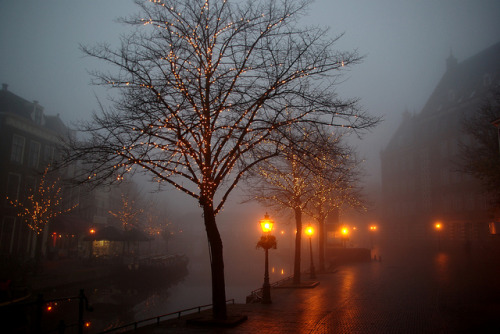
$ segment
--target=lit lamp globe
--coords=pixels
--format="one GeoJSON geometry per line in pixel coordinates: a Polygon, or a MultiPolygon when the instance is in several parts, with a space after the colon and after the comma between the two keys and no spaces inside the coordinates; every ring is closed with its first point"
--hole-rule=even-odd
{"type": "Polygon", "coordinates": [[[441,250],[441,237],[443,226],[443,224],[439,221],[434,224],[434,226],[436,231],[438,244],[438,250],[441,250]]]}
{"type": "Polygon", "coordinates": [[[270,219],[268,214],[266,213],[263,219],[260,220],[261,230],[262,228],[263,234],[260,240],[257,244],[257,248],[262,247],[265,251],[265,264],[264,281],[262,289],[262,304],[268,304],[272,303],[271,298],[269,278],[269,271],[268,250],[271,248],[276,248],[276,240],[274,236],[272,236],[270,232],[272,231],[274,225],[274,221],[270,219]]]}
{"type": "Polygon", "coordinates": [[[315,270],[313,259],[312,244],[312,235],[314,234],[314,230],[312,226],[310,225],[308,225],[305,230],[306,235],[310,236],[309,237],[310,255],[310,278],[312,279],[316,279],[315,270]]]}
{"type": "Polygon", "coordinates": [[[264,233],[268,233],[272,231],[274,225],[274,221],[270,219],[268,214],[266,213],[263,220],[262,218],[260,221],[261,228],[264,233]]]}
{"type": "Polygon", "coordinates": [[[347,244],[348,237],[349,231],[347,227],[343,227],[341,230],[342,238],[343,247],[346,248],[347,244]]]}

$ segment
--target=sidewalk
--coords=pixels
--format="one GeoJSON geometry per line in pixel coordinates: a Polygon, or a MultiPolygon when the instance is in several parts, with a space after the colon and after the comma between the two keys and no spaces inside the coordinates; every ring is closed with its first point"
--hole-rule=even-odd
{"type": "MultiPolygon", "coordinates": [[[[500,324],[497,319],[500,314],[500,288],[496,287],[495,278],[498,273],[498,266],[484,265],[485,261],[476,261],[472,258],[464,258],[465,255],[431,251],[422,254],[397,252],[381,252],[384,261],[352,264],[339,267],[336,272],[317,275],[318,287],[306,289],[291,289],[273,288],[271,292],[273,304],[244,304],[228,305],[228,314],[244,314],[249,319],[234,328],[221,328],[203,327],[185,324],[187,317],[137,329],[136,333],[323,333],[500,333],[500,324]]],[[[206,310],[201,314],[210,314],[212,310],[206,310]]],[[[201,316],[197,314],[189,317],[201,316]]]]}

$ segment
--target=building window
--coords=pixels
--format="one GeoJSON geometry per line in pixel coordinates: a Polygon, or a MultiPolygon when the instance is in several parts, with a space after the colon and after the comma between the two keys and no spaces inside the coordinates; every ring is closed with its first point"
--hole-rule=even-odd
{"type": "Polygon", "coordinates": [[[11,253],[12,251],[12,246],[13,238],[15,230],[15,217],[4,217],[0,225],[0,250],[4,253],[11,253]]]}
{"type": "Polygon", "coordinates": [[[23,163],[23,159],[25,142],[25,138],[21,136],[17,135],[13,136],[12,146],[11,157],[11,161],[17,163],[21,164],[23,163]]]}
{"type": "Polygon", "coordinates": [[[24,180],[23,192],[22,196],[27,199],[30,195],[34,194],[37,190],[37,182],[35,177],[33,176],[26,176],[24,180]]]}
{"type": "Polygon", "coordinates": [[[50,146],[51,145],[46,145],[45,147],[44,154],[44,158],[45,162],[49,163],[50,164],[53,162],[54,158],[54,147],[50,146]]]}
{"type": "Polygon", "coordinates": [[[43,109],[40,105],[39,106],[37,101],[34,101],[34,106],[33,119],[36,124],[41,125],[43,124],[43,109]]]}
{"type": "Polygon", "coordinates": [[[30,143],[29,158],[29,166],[32,167],[37,168],[38,166],[39,159],[40,153],[40,143],[35,141],[31,141],[30,143]]]}
{"type": "Polygon", "coordinates": [[[7,197],[11,200],[17,200],[19,197],[19,189],[21,177],[19,174],[11,173],[8,174],[7,185],[7,197]]]}

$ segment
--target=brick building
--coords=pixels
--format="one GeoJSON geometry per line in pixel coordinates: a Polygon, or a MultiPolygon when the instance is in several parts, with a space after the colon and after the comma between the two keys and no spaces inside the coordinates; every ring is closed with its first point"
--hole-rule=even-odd
{"type": "Polygon", "coordinates": [[[45,114],[44,109],[37,101],[28,101],[8,90],[8,84],[3,84],[0,93],[0,229],[0,252],[5,253],[13,253],[24,254],[33,252],[33,234],[21,220],[8,202],[6,198],[21,201],[27,197],[30,189],[34,189],[40,180],[41,174],[45,167],[53,162],[57,157],[61,135],[69,134],[69,130],[57,115],[53,116],[45,114]]]}

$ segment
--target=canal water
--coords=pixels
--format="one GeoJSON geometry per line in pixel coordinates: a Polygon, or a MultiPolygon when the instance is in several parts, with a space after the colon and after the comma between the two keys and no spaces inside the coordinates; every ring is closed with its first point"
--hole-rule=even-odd
{"type": "MultiPolygon", "coordinates": [[[[84,289],[85,294],[93,310],[84,312],[84,320],[87,326],[85,333],[96,333],[145,319],[194,307],[211,304],[211,286],[209,262],[196,259],[195,263],[191,261],[183,268],[165,273],[142,275],[140,269],[132,276],[126,274],[109,276],[89,281],[82,284],[63,286],[45,292],[43,296],[46,300],[72,296],[77,296],[80,289],[84,289]]],[[[252,291],[261,287],[264,273],[263,263],[255,261],[245,266],[237,266],[227,261],[225,273],[227,299],[234,299],[236,303],[245,303],[247,297],[252,291]]],[[[45,304],[43,311],[42,322],[43,328],[49,331],[56,330],[62,319],[68,327],[65,333],[76,333],[77,329],[75,325],[78,321],[78,299],[69,299],[45,304]]],[[[282,266],[275,260],[270,267],[270,282],[278,281],[288,275],[290,265],[282,266]]]]}

